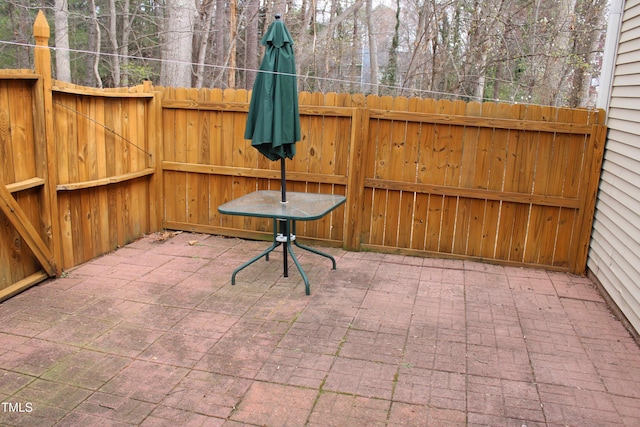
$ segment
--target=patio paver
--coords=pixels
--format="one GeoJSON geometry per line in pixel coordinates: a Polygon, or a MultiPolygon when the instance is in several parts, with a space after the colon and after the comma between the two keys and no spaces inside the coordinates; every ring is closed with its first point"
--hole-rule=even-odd
{"type": "Polygon", "coordinates": [[[589,279],[569,274],[454,260],[432,259],[327,249],[338,261],[335,272],[327,259],[308,253],[298,254],[311,282],[311,296],[305,296],[303,281],[294,267],[284,279],[280,251],[238,273],[236,286],[229,285],[232,269],[266,247],[268,243],[181,232],[168,239],[154,234],[76,268],[0,304],[0,426],[132,426],[442,426],[640,426],[640,347],[612,314],[589,279]]]}

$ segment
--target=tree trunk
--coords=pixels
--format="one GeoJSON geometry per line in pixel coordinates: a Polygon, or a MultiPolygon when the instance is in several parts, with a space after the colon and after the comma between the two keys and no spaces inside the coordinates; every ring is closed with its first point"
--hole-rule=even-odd
{"type": "Polygon", "coordinates": [[[119,50],[117,34],[117,15],[116,0],[109,0],[109,11],[110,13],[108,38],[113,52],[112,61],[113,68],[111,73],[112,75],[113,87],[120,87],[120,65],[119,50]]]}
{"type": "Polygon", "coordinates": [[[366,14],[369,51],[370,75],[371,85],[369,91],[374,95],[378,95],[379,90],[378,79],[378,52],[376,34],[375,29],[372,24],[372,0],[366,0],[366,14]]]}
{"type": "Polygon", "coordinates": [[[56,48],[55,52],[56,64],[56,78],[62,81],[71,82],[70,56],[68,31],[69,27],[68,22],[68,0],[55,0],[55,12],[54,16],[55,22],[55,44],[56,48]]]}
{"type": "Polygon", "coordinates": [[[302,0],[300,8],[300,24],[297,30],[296,35],[300,34],[308,30],[309,24],[309,14],[310,16],[309,8],[313,6],[314,0],[302,0]],[[311,5],[309,4],[311,1],[311,5]]]}
{"type": "Polygon", "coordinates": [[[129,67],[129,41],[132,28],[129,11],[130,9],[130,0],[124,0],[122,15],[123,13],[122,22],[122,41],[120,46],[121,62],[121,84],[127,87],[130,83],[129,76],[130,72],[129,67]]]}
{"type": "Polygon", "coordinates": [[[235,82],[237,46],[236,44],[237,32],[237,9],[236,0],[231,0],[229,3],[229,21],[230,31],[229,62],[228,87],[231,88],[235,88],[235,82]]]}
{"type": "Polygon", "coordinates": [[[226,15],[225,0],[216,0],[215,23],[215,45],[214,64],[220,67],[216,71],[214,82],[213,86],[218,86],[222,82],[226,75],[226,68],[223,66],[226,62],[226,51],[225,44],[226,34],[228,34],[226,15]]]}
{"type": "Polygon", "coordinates": [[[350,71],[349,81],[356,82],[358,77],[357,73],[358,71],[358,63],[361,59],[363,55],[359,55],[359,48],[361,49],[365,48],[361,42],[360,37],[359,23],[357,17],[359,13],[359,9],[354,11],[354,15],[353,28],[351,40],[350,71]]]}
{"type": "Polygon", "coordinates": [[[186,0],[167,0],[167,4],[165,20],[165,40],[162,52],[162,63],[160,81],[160,85],[164,86],[181,87],[191,87],[192,69],[191,65],[193,45],[193,26],[195,5],[191,2],[186,0]]]}
{"type": "Polygon", "coordinates": [[[200,27],[200,34],[198,48],[198,57],[196,69],[196,75],[195,88],[202,88],[205,77],[205,64],[207,52],[209,44],[210,33],[215,7],[215,2],[212,0],[207,0],[202,6],[200,17],[201,24],[200,27]]]}
{"type": "Polygon", "coordinates": [[[486,61],[486,56],[485,41],[487,37],[485,21],[488,19],[487,15],[489,11],[485,4],[475,0],[470,12],[470,26],[468,30],[465,59],[462,65],[464,72],[458,93],[464,96],[476,99],[481,98],[484,88],[484,80],[482,77],[486,61]]]}
{"type": "Polygon", "coordinates": [[[398,58],[400,18],[400,0],[396,0],[395,27],[391,46],[389,50],[389,60],[382,78],[382,84],[386,87],[382,89],[388,94],[394,94],[397,85],[398,65],[398,58]]]}
{"type": "MultiPolygon", "coordinates": [[[[329,76],[331,75],[330,70],[331,70],[332,58],[335,56],[340,56],[338,50],[341,48],[337,44],[332,46],[331,40],[340,40],[340,32],[339,25],[332,26],[331,23],[338,14],[339,0],[331,0],[330,7],[329,22],[329,26],[333,27],[332,31],[329,33],[329,37],[326,41],[326,47],[323,52],[322,58],[323,74],[321,75],[329,76]]],[[[325,85],[324,84],[330,82],[323,81],[321,88],[325,85]]]]}
{"type": "Polygon", "coordinates": [[[101,32],[99,22],[97,16],[95,0],[91,0],[92,20],[93,27],[95,28],[95,55],[92,67],[93,74],[95,79],[95,83],[97,87],[102,88],[103,84],[99,71],[100,52],[101,42],[101,32]]]}
{"type": "Polygon", "coordinates": [[[260,4],[260,0],[250,0],[246,3],[248,8],[247,15],[247,24],[245,53],[246,61],[245,59],[246,77],[245,88],[248,90],[252,88],[257,74],[255,70],[257,70],[259,66],[259,40],[258,33],[260,4]]]}

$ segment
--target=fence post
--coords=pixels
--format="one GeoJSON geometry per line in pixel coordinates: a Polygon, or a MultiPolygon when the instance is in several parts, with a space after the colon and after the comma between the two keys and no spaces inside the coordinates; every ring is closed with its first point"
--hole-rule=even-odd
{"type": "Polygon", "coordinates": [[[57,185],[56,148],[54,130],[53,103],[52,92],[51,53],[48,45],[50,36],[50,28],[43,12],[39,11],[33,26],[33,31],[36,44],[34,51],[34,59],[35,71],[40,77],[36,90],[41,92],[35,95],[41,100],[40,105],[43,111],[36,112],[43,118],[44,135],[41,140],[46,147],[40,147],[45,155],[46,172],[44,193],[45,203],[49,204],[48,209],[50,213],[51,227],[50,235],[52,245],[51,249],[56,265],[56,275],[60,273],[62,263],[60,229],[57,193],[56,187],[57,185]]]}
{"type": "Polygon", "coordinates": [[[150,226],[150,231],[161,231],[165,220],[163,216],[164,208],[164,192],[162,162],[163,154],[162,146],[163,142],[162,109],[162,93],[149,81],[144,81],[143,86],[145,92],[153,92],[153,98],[147,105],[147,120],[148,150],[151,155],[151,163],[148,167],[153,167],[155,171],[150,180],[149,184],[150,204],[149,208],[150,226]]]}
{"type": "Polygon", "coordinates": [[[607,127],[596,123],[592,128],[591,134],[587,149],[585,166],[583,170],[581,179],[584,184],[581,186],[579,198],[580,202],[578,221],[580,232],[578,238],[577,250],[573,252],[575,257],[571,260],[570,271],[576,274],[584,274],[585,272],[591,237],[595,208],[599,185],[607,133],[607,127]]]}
{"type": "Polygon", "coordinates": [[[364,155],[369,138],[369,121],[370,113],[368,108],[361,106],[356,108],[352,117],[352,127],[350,141],[350,151],[349,156],[350,160],[348,172],[347,191],[347,196],[345,213],[346,221],[346,227],[343,244],[344,248],[348,250],[359,251],[361,242],[364,202],[364,166],[362,163],[365,157],[364,155]]]}

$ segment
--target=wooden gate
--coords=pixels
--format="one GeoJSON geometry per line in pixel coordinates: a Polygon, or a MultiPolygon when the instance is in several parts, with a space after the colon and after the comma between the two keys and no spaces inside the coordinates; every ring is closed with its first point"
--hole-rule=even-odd
{"type": "Polygon", "coordinates": [[[150,84],[135,87],[102,90],[82,87],[52,80],[49,42],[50,30],[44,15],[40,12],[34,25],[35,47],[35,70],[12,70],[0,72],[0,301],[9,297],[49,277],[122,246],[159,227],[159,210],[157,184],[154,173],[159,159],[155,152],[157,127],[154,105],[155,95],[150,84]]]}
{"type": "Polygon", "coordinates": [[[0,264],[9,267],[0,269],[0,300],[7,298],[29,286],[57,273],[57,268],[53,251],[51,216],[49,197],[49,189],[47,185],[46,143],[44,139],[42,97],[37,94],[43,82],[29,70],[14,70],[0,74],[0,150],[3,160],[0,166],[0,234],[9,238],[0,239],[0,264]],[[9,99],[8,93],[15,95],[9,99]]]}

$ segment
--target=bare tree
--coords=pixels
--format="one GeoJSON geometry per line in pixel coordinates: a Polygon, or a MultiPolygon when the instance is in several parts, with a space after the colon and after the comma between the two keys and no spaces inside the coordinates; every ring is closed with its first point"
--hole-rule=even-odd
{"type": "MultiPolygon", "coordinates": [[[[354,11],[362,7],[365,0],[355,0],[349,7],[341,11],[339,15],[335,17],[324,25],[319,33],[316,30],[317,24],[311,26],[308,31],[301,31],[298,35],[296,57],[301,75],[301,84],[308,89],[313,89],[317,88],[317,81],[314,83],[307,78],[308,75],[323,76],[322,67],[319,67],[317,62],[318,56],[325,49],[336,49],[336,46],[332,46],[334,30],[347,19],[353,16],[354,11]]],[[[313,23],[317,23],[317,15],[312,18],[313,23]]],[[[315,8],[310,13],[315,14],[315,8]]]]}
{"type": "Polygon", "coordinates": [[[584,23],[574,31],[571,44],[571,49],[574,53],[575,61],[572,65],[573,74],[567,104],[571,107],[593,106],[593,99],[591,92],[591,80],[594,74],[594,66],[599,47],[602,45],[604,36],[604,11],[607,6],[607,0],[577,0],[575,7],[575,20],[584,23]]]}
{"type": "MultiPolygon", "coordinates": [[[[30,4],[28,0],[16,0],[1,6],[4,18],[9,25],[8,30],[11,36],[5,39],[14,41],[17,45],[11,49],[2,49],[0,56],[6,56],[2,62],[6,64],[9,68],[28,68],[31,66],[30,55],[30,50],[28,46],[31,37],[33,22],[33,18],[29,16],[30,4]]],[[[1,23],[5,20],[0,20],[1,23]]]]}
{"type": "Polygon", "coordinates": [[[486,84],[486,75],[489,58],[493,47],[499,46],[499,40],[504,31],[502,19],[505,15],[505,9],[506,5],[504,0],[474,0],[472,6],[467,28],[467,46],[463,68],[464,72],[460,86],[460,94],[476,100],[483,100],[486,84]]]}
{"type": "MultiPolygon", "coordinates": [[[[57,9],[50,12],[53,16],[60,11],[60,21],[56,23],[58,77],[93,86],[118,86],[149,79],[162,85],[181,86],[251,87],[262,51],[258,40],[276,13],[282,14],[294,39],[300,88],[313,91],[363,91],[378,93],[379,76],[384,72],[385,92],[391,95],[426,96],[580,106],[591,105],[604,31],[606,0],[395,0],[393,4],[368,0],[233,0],[168,0],[161,2],[154,0],[96,0],[75,4],[73,14],[67,16],[69,46],[65,46],[63,13],[67,0],[54,0],[57,9]]],[[[0,36],[27,43],[31,26],[30,9],[26,0],[14,0],[0,6],[0,12],[7,18],[0,21],[0,36]]],[[[29,65],[28,49],[0,47],[0,62],[29,65]]]]}
{"type": "Polygon", "coordinates": [[[527,100],[553,105],[558,103],[562,98],[562,88],[566,86],[568,75],[567,61],[562,60],[570,51],[572,11],[575,7],[575,0],[561,0],[552,6],[555,10],[549,15],[546,10],[546,6],[540,0],[536,0],[534,4],[532,24],[533,32],[531,39],[531,55],[538,63],[543,62],[544,67],[535,67],[533,61],[529,67],[531,78],[528,87],[527,100]],[[553,40],[553,46],[549,48],[548,40],[553,40]],[[537,97],[535,93],[540,93],[537,97]]]}

